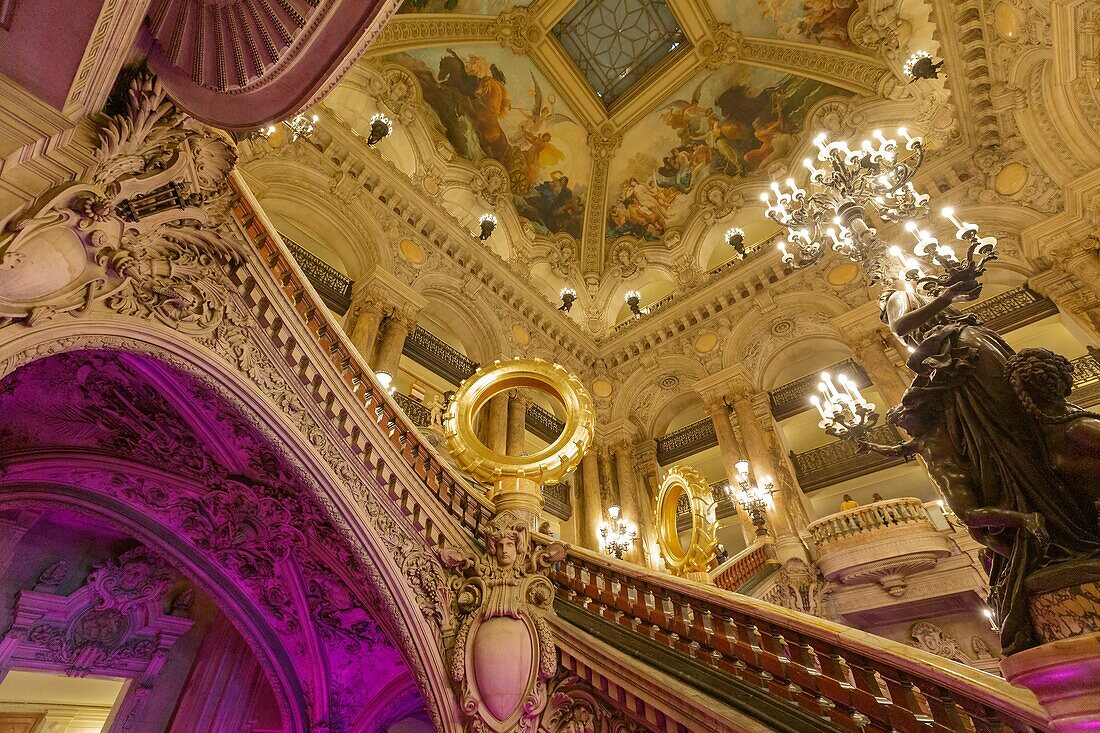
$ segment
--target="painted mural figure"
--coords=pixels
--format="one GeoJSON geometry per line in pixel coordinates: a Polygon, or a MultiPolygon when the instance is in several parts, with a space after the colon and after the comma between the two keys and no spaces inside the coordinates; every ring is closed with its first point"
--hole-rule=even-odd
{"type": "MultiPolygon", "coordinates": [[[[565,233],[580,237],[586,190],[576,183],[587,174],[586,163],[565,150],[583,146],[584,136],[576,122],[561,110],[555,94],[544,95],[535,71],[529,68],[531,86],[518,94],[501,69],[506,51],[491,49],[463,56],[449,48],[422,52],[418,55],[398,54],[389,59],[409,69],[419,81],[425,100],[437,116],[448,141],[459,155],[474,162],[489,157],[505,167],[517,212],[530,220],[541,233],[565,233]],[[519,103],[524,95],[530,102],[519,103]]],[[[509,53],[508,63],[516,62],[509,53]]]]}

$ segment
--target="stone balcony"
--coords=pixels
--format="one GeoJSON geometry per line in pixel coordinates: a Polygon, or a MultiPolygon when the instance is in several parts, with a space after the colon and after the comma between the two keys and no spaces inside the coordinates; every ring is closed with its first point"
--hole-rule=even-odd
{"type": "Polygon", "coordinates": [[[817,564],[827,579],[846,585],[877,583],[891,596],[900,597],[905,594],[910,576],[933,568],[940,559],[953,553],[949,537],[933,525],[921,500],[916,498],[903,498],[878,502],[828,516],[814,522],[807,527],[816,546],[817,564]]]}

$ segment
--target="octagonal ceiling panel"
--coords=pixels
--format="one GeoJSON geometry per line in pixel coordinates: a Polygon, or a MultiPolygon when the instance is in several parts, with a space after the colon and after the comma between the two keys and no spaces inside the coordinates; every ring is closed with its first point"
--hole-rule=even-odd
{"type": "Polygon", "coordinates": [[[552,31],[605,106],[609,106],[647,72],[676,50],[686,45],[686,38],[669,6],[660,0],[580,0],[561,20],[552,31]]]}
{"type": "Polygon", "coordinates": [[[785,159],[804,134],[808,113],[825,97],[850,97],[852,93],[815,80],[758,67],[735,65],[699,75],[677,95],[659,107],[627,132],[609,171],[607,238],[630,236],[645,240],[659,240],[668,228],[679,225],[687,215],[699,183],[709,175],[724,174],[733,177],[749,177],[772,162],[785,159]]]}
{"type": "Polygon", "coordinates": [[[789,0],[710,0],[711,9],[719,22],[726,23],[746,36],[766,37],[794,41],[819,43],[849,50],[856,50],[849,36],[848,23],[857,6],[856,0],[804,0],[793,2],[789,0]]]}
{"type": "Polygon", "coordinates": [[[385,61],[405,67],[416,77],[435,122],[458,154],[473,163],[491,157],[507,170],[514,204],[520,215],[531,221],[537,231],[544,234],[568,233],[574,237],[580,236],[591,166],[586,132],[528,57],[515,55],[493,43],[462,46],[459,51],[448,48],[421,49],[385,57],[385,61]]]}

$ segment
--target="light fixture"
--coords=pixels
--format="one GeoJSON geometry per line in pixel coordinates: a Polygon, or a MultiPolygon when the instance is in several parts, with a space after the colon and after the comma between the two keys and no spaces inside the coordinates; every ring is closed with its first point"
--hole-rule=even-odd
{"type": "Polygon", "coordinates": [[[390,389],[393,379],[392,375],[384,371],[375,372],[375,376],[380,385],[387,391],[390,389]]]}
{"type": "Polygon", "coordinates": [[[260,136],[266,139],[270,139],[278,130],[278,124],[283,125],[292,132],[291,143],[300,138],[307,139],[312,135],[319,120],[317,115],[306,116],[305,114],[300,113],[288,120],[284,120],[279,123],[274,123],[269,125],[258,132],[260,136]]]}
{"type": "Polygon", "coordinates": [[[733,499],[748,513],[755,528],[757,537],[764,537],[768,535],[768,530],[766,524],[766,513],[774,507],[772,497],[774,490],[774,485],[770,477],[765,477],[754,484],[750,477],[750,466],[747,460],[741,459],[735,465],[737,473],[735,480],[737,485],[727,484],[725,488],[726,494],[733,499]]]}
{"type": "Polygon", "coordinates": [[[629,290],[624,294],[624,299],[630,310],[633,315],[638,316],[642,315],[642,311],[640,305],[641,296],[639,292],[635,290],[629,290]]]}
{"type": "Polygon", "coordinates": [[[496,217],[490,213],[486,213],[479,219],[480,229],[479,239],[482,241],[488,240],[492,235],[497,225],[498,221],[496,217]]]}
{"type": "Polygon", "coordinates": [[[967,246],[965,258],[960,261],[951,245],[943,245],[927,231],[921,230],[914,221],[907,222],[905,229],[913,235],[916,240],[911,256],[897,247],[891,247],[888,252],[901,262],[898,278],[916,284],[924,290],[937,292],[956,282],[975,279],[984,273],[987,262],[998,257],[995,252],[996,242],[995,237],[979,237],[977,225],[958,219],[952,208],[943,208],[942,215],[956,227],[955,238],[967,246]],[[940,274],[926,274],[926,268],[931,270],[940,274]]]}
{"type": "Polygon", "coordinates": [[[557,309],[564,312],[569,312],[571,309],[577,297],[576,291],[568,287],[564,287],[560,293],[560,297],[562,301],[562,305],[557,309]]]}
{"type": "Polygon", "coordinates": [[[986,619],[990,625],[990,627],[993,632],[1000,633],[1000,628],[996,621],[996,618],[992,610],[985,606],[981,611],[982,614],[986,619]]]}
{"type": "Polygon", "coordinates": [[[635,527],[620,516],[620,506],[612,505],[607,508],[608,520],[601,522],[598,528],[601,548],[607,553],[619,559],[632,548],[637,536],[637,531],[635,527]]]}
{"type": "Polygon", "coordinates": [[[874,404],[865,400],[854,382],[843,374],[837,376],[838,389],[828,373],[822,373],[818,388],[823,397],[813,396],[809,399],[821,416],[819,426],[828,434],[841,439],[861,442],[877,423],[879,417],[874,404]]]}
{"type": "Polygon", "coordinates": [[[725,240],[728,245],[734,248],[739,258],[743,259],[746,253],[744,245],[745,239],[745,234],[744,230],[738,227],[732,227],[725,233],[725,240]]]}
{"type": "Polygon", "coordinates": [[[929,196],[917,193],[911,182],[923,159],[923,141],[903,128],[897,131],[905,140],[904,148],[913,154],[907,161],[897,161],[898,142],[876,129],[872,134],[877,143],[866,140],[852,150],[845,141],[826,142],[825,133],[819,134],[814,141],[819,150],[817,159],[827,165],[820,170],[809,157],[803,161],[810,173],[808,190],[802,190],[792,178],[785,182],[790,191],[783,191],[777,182],[770,185],[776,201],[766,192],[760,197],[768,206],[765,215],[787,229],[787,242],[779,244],[785,264],[794,270],[817,263],[830,248],[862,265],[872,286],[884,277],[885,247],[865,219],[870,209],[883,221],[899,222],[924,215],[929,196]]]}
{"type": "Polygon", "coordinates": [[[370,122],[370,130],[366,142],[369,147],[373,147],[392,133],[393,127],[393,123],[384,114],[378,113],[371,117],[370,122]]]}
{"type": "Polygon", "coordinates": [[[926,51],[918,50],[906,61],[903,67],[903,72],[905,76],[909,77],[910,83],[920,79],[931,79],[938,78],[939,74],[939,69],[943,66],[944,61],[934,63],[932,55],[926,51]]]}

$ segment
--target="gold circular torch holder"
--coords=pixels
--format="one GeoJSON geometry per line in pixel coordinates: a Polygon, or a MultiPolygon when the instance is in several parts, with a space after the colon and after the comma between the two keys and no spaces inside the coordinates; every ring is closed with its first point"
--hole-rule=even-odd
{"type": "Polygon", "coordinates": [[[592,400],[578,378],[559,365],[541,359],[525,358],[510,360],[498,360],[480,368],[463,382],[449,406],[444,419],[445,444],[458,468],[476,481],[490,487],[488,496],[498,513],[510,510],[531,523],[542,509],[542,485],[558,481],[578,466],[592,439],[594,431],[594,408],[592,400]],[[549,446],[531,455],[511,456],[489,449],[476,435],[476,419],[481,409],[495,396],[520,388],[534,389],[560,401],[565,411],[564,426],[559,436],[549,446]]]}
{"type": "Polygon", "coordinates": [[[656,521],[658,545],[666,566],[672,574],[705,583],[712,583],[708,570],[709,565],[714,556],[716,537],[715,505],[712,492],[706,481],[694,468],[675,466],[670,469],[659,490],[656,506],[656,521]],[[680,498],[687,496],[691,521],[690,534],[686,547],[677,530],[677,509],[680,498]]]}

